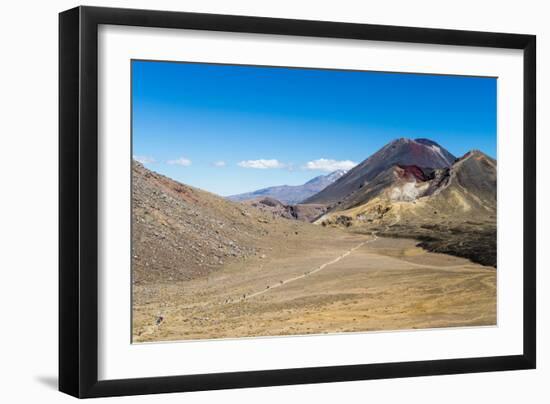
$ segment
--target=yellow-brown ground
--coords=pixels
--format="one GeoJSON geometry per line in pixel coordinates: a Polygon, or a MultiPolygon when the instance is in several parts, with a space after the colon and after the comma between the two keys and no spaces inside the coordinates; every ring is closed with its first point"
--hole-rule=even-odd
{"type": "Polygon", "coordinates": [[[429,253],[415,246],[415,240],[391,239],[346,233],[341,230],[326,231],[307,239],[298,238],[289,248],[289,242],[283,250],[275,244],[265,255],[250,257],[230,263],[207,277],[186,281],[138,284],[133,286],[133,342],[308,334],[464,326],[496,325],[496,269],[448,255],[429,253]]]}

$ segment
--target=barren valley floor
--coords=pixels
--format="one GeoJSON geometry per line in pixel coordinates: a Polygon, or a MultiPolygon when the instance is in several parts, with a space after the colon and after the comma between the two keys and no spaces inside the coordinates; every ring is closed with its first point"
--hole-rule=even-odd
{"type": "Polygon", "coordinates": [[[278,249],[276,244],[269,254],[236,261],[204,278],[159,284],[150,283],[133,285],[133,342],[310,334],[465,326],[496,325],[496,269],[473,263],[465,259],[443,254],[430,253],[416,246],[416,240],[386,238],[353,234],[335,229],[334,233],[322,231],[317,238],[308,240],[298,239],[292,248],[278,249]]]}

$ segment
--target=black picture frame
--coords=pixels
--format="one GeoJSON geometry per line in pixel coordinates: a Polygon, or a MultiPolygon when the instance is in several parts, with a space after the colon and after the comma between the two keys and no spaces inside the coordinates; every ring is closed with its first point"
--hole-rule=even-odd
{"type": "Polygon", "coordinates": [[[510,370],[536,368],[536,168],[536,36],[530,35],[465,31],[239,16],[108,8],[78,7],[59,14],[59,308],[59,390],[79,398],[300,384],[510,370]],[[98,139],[98,28],[99,24],[187,29],[348,39],[519,49],[523,51],[524,66],[523,115],[524,167],[523,292],[523,351],[521,355],[324,367],[272,370],[99,381],[98,376],[98,139]]]}

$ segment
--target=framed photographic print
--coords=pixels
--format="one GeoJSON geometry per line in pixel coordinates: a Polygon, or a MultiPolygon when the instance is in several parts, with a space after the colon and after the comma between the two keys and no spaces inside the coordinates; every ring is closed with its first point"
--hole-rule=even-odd
{"type": "Polygon", "coordinates": [[[80,7],[60,13],[60,390],[78,398],[477,372],[535,368],[536,361],[535,214],[535,36],[494,33],[174,12],[80,7]]]}

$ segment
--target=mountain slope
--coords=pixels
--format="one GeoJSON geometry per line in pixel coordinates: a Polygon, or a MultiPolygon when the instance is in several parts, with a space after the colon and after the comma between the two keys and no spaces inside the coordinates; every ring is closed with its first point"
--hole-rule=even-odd
{"type": "Polygon", "coordinates": [[[417,238],[423,241],[422,246],[434,251],[449,253],[469,258],[482,264],[496,266],[496,190],[497,168],[496,161],[479,151],[472,151],[456,161],[450,168],[436,169],[427,169],[414,166],[393,166],[378,175],[358,192],[353,193],[332,208],[316,221],[320,224],[353,227],[355,231],[376,232],[383,235],[417,238]]]}
{"type": "Polygon", "coordinates": [[[295,220],[288,220],[253,207],[229,201],[213,194],[177,182],[147,169],[141,164],[134,161],[132,172],[132,262],[134,284],[141,284],[151,282],[168,282],[190,279],[206,275],[230,262],[252,258],[259,258],[275,248],[288,249],[287,243],[296,243],[295,239],[304,235],[312,235],[318,233],[318,227],[311,224],[295,220]]]}
{"type": "Polygon", "coordinates": [[[241,201],[252,200],[264,197],[268,197],[276,199],[284,204],[290,205],[299,203],[322,190],[337,180],[345,174],[345,170],[338,170],[326,175],[317,176],[302,185],[292,186],[286,185],[269,187],[247,193],[229,196],[227,198],[234,201],[241,201]]]}
{"type": "Polygon", "coordinates": [[[327,211],[326,205],[318,204],[304,204],[286,205],[276,199],[268,197],[264,197],[245,201],[243,203],[270,214],[276,217],[276,216],[294,220],[298,220],[308,222],[312,222],[322,215],[327,211]]]}
{"type": "Polygon", "coordinates": [[[335,182],[316,194],[306,199],[303,203],[312,203],[335,204],[351,194],[359,190],[383,172],[396,165],[402,165],[407,166],[412,165],[434,169],[451,167],[456,158],[449,152],[435,142],[427,139],[412,139],[402,138],[391,142],[349,171],[335,182]]]}

